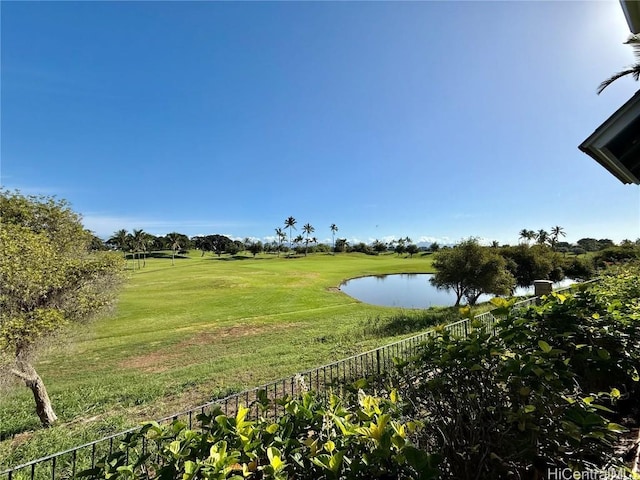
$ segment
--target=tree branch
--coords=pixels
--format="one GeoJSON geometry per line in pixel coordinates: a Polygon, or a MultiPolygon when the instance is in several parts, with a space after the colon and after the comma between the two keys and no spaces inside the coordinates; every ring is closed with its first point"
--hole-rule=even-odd
{"type": "Polygon", "coordinates": [[[27,374],[16,369],[10,369],[9,371],[14,375],[23,380],[26,382],[31,381],[34,379],[27,374]]]}

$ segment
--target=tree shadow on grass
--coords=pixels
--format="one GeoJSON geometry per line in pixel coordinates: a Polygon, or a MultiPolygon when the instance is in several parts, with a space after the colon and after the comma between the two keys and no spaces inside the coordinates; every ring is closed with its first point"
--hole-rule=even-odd
{"type": "MultiPolygon", "coordinates": [[[[146,258],[168,259],[172,259],[172,254],[170,252],[162,251],[153,251],[155,252],[150,252],[146,254],[146,258]]],[[[175,260],[182,259],[189,259],[190,257],[185,254],[178,253],[174,257],[175,260]]]]}

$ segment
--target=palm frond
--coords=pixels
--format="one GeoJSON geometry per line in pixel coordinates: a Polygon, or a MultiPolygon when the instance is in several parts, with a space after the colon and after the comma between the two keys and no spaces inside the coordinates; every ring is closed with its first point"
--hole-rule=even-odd
{"type": "Polygon", "coordinates": [[[632,75],[636,81],[639,79],[640,73],[640,63],[639,63],[627,69],[617,73],[613,75],[609,78],[602,82],[599,86],[597,90],[597,94],[599,94],[607,87],[612,83],[618,79],[627,75],[632,75]]]}
{"type": "Polygon", "coordinates": [[[631,75],[636,81],[640,80],[640,44],[633,44],[632,47],[634,51],[634,55],[638,61],[635,64],[630,66],[626,69],[613,75],[609,78],[602,82],[599,86],[597,90],[598,95],[607,87],[612,83],[618,79],[624,76],[631,75]]]}

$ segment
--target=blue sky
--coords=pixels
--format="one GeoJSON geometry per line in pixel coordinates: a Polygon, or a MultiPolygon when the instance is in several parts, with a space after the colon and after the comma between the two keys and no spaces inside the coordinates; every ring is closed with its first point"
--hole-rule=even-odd
{"type": "Polygon", "coordinates": [[[619,240],[640,238],[640,189],[621,183],[576,147],[640,87],[632,78],[620,79],[597,97],[596,88],[603,79],[633,62],[632,48],[623,44],[629,32],[618,2],[11,2],[1,4],[1,183],[6,188],[67,199],[92,231],[105,238],[120,228],[140,228],[157,235],[175,231],[191,235],[221,233],[232,237],[269,239],[289,215],[314,226],[319,240],[331,239],[330,224],[338,224],[338,235],[357,242],[408,236],[417,241],[451,243],[470,236],[516,244],[519,230],[563,227],[570,242],[586,236],[619,240]]]}

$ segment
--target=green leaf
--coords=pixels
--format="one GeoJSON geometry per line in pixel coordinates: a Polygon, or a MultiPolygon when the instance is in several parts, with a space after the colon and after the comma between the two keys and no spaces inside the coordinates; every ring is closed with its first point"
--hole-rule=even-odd
{"type": "Polygon", "coordinates": [[[179,453],[181,446],[181,442],[178,440],[174,440],[176,441],[172,441],[169,445],[169,451],[174,454],[176,455],[179,453]]]}
{"type": "Polygon", "coordinates": [[[329,468],[332,472],[337,473],[341,466],[344,454],[343,452],[337,452],[336,454],[332,455],[330,459],[329,460],[329,468]]]}
{"type": "Polygon", "coordinates": [[[540,377],[540,376],[544,375],[545,372],[539,367],[533,367],[532,370],[536,376],[540,377]]]}
{"type": "Polygon", "coordinates": [[[390,398],[390,401],[394,404],[396,404],[397,403],[399,399],[398,394],[396,389],[392,389],[389,394],[390,398]]]}
{"type": "Polygon", "coordinates": [[[552,348],[548,343],[542,340],[540,340],[539,342],[538,340],[538,345],[543,352],[546,353],[547,353],[551,352],[552,348]]]}
{"type": "Polygon", "coordinates": [[[267,433],[271,434],[275,433],[278,429],[279,428],[278,424],[269,424],[265,429],[267,433]]]}
{"type": "Polygon", "coordinates": [[[274,447],[269,447],[267,450],[267,455],[271,466],[274,470],[274,472],[277,472],[284,468],[285,463],[282,459],[280,450],[274,447]]]}
{"type": "Polygon", "coordinates": [[[615,423],[608,423],[607,428],[609,430],[618,433],[623,433],[629,431],[625,427],[619,424],[615,423]]]}
{"type": "Polygon", "coordinates": [[[194,473],[196,471],[197,465],[196,463],[190,460],[184,462],[184,469],[185,473],[190,475],[194,473]]]}
{"type": "Polygon", "coordinates": [[[312,462],[318,466],[325,469],[330,470],[329,461],[330,463],[330,456],[327,454],[322,454],[311,458],[312,462]]]}

